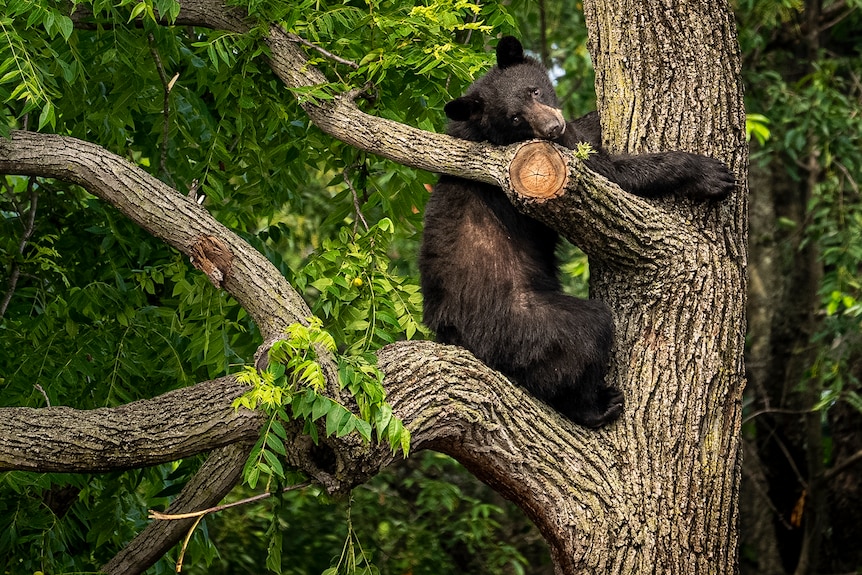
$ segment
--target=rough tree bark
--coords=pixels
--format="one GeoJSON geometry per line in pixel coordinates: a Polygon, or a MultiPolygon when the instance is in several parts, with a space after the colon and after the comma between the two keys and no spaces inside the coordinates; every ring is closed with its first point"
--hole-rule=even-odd
{"type": "MultiPolygon", "coordinates": [[[[666,226],[642,233],[629,225],[629,240],[641,255],[637,261],[622,260],[602,247],[590,254],[593,293],[614,309],[618,328],[612,375],[626,392],[627,414],[612,436],[626,456],[627,476],[633,479],[619,495],[632,514],[627,522],[634,536],[620,554],[632,557],[636,572],[734,572],[737,542],[736,510],[739,475],[741,397],[744,381],[742,354],[745,332],[746,195],[742,192],[719,206],[661,204],[666,226]],[[675,246],[655,252],[656,239],[673,238],[675,246]]],[[[719,156],[743,175],[747,161],[739,58],[733,14],[724,2],[621,2],[596,0],[584,3],[597,77],[597,96],[607,148],[622,153],[679,149],[719,156]]]]}
{"type": "MultiPolygon", "coordinates": [[[[591,256],[595,293],[615,311],[617,338],[611,375],[626,395],[626,413],[618,423],[594,432],[575,426],[460,349],[426,342],[399,343],[378,354],[391,404],[413,434],[413,449],[435,449],[449,454],[528,512],[548,541],[557,573],[734,573],[736,566],[736,503],[739,479],[739,428],[743,374],[746,200],[743,190],[718,206],[667,200],[652,202],[632,197],[584,168],[570,153],[545,145],[544,152],[566,170],[559,190],[538,199],[515,192],[508,166],[523,145],[500,149],[455,140],[366,115],[355,107],[349,94],[320,106],[302,104],[319,128],[358,147],[408,165],[500,184],[520,209],[552,225],[591,256]]],[[[620,151],[683,149],[721,156],[744,180],[744,124],[733,18],[726,2],[599,2],[585,2],[599,81],[599,101],[609,148],[620,151]]],[[[174,512],[211,506],[237,481],[237,465],[260,424],[255,414],[233,411],[229,401],[243,390],[232,378],[223,378],[118,408],[87,413],[64,408],[0,409],[0,470],[101,471],[162,462],[218,447],[172,508],[174,512]],[[195,401],[195,412],[187,422],[176,419],[195,401]],[[209,487],[205,474],[214,471],[220,482],[209,487]]],[[[97,146],[69,138],[20,132],[0,144],[0,172],[59,178],[78,183],[189,256],[248,310],[270,342],[292,321],[304,321],[308,310],[273,267],[186,197],[97,146]]],[[[317,448],[295,428],[288,443],[289,461],[332,492],[348,490],[394,460],[387,447],[365,445],[355,437],[323,439],[317,448]]],[[[104,568],[109,573],[140,573],[182,536],[184,527],[153,524],[104,568]]],[[[273,70],[289,86],[313,85],[324,80],[289,35],[274,25],[267,36],[273,70]]],[[[242,31],[249,26],[214,0],[184,0],[179,23],[242,31]]],[[[87,14],[77,14],[78,24],[86,24],[87,14]]]]}

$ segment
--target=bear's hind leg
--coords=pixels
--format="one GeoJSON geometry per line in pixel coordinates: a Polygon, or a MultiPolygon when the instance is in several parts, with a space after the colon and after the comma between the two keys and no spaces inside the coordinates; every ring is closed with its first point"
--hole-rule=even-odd
{"type": "Polygon", "coordinates": [[[613,319],[607,307],[600,301],[574,298],[557,292],[532,292],[529,299],[531,305],[525,307],[516,315],[514,324],[520,326],[528,336],[523,338],[507,358],[510,362],[508,370],[500,366],[501,371],[508,372],[534,395],[547,403],[576,423],[593,428],[606,424],[619,417],[623,408],[623,398],[619,390],[604,383],[613,337],[613,319]]]}
{"type": "Polygon", "coordinates": [[[574,422],[589,428],[598,428],[614,421],[621,415],[624,407],[624,401],[622,393],[618,388],[607,385],[604,380],[604,369],[596,365],[590,365],[584,372],[573,387],[564,387],[558,395],[548,401],[552,406],[574,422]]]}

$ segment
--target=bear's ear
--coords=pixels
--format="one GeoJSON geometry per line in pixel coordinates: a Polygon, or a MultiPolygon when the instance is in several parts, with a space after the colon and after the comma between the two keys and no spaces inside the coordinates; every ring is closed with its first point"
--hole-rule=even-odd
{"type": "Polygon", "coordinates": [[[497,64],[500,69],[504,69],[510,66],[523,63],[525,59],[524,53],[522,45],[518,39],[512,36],[506,36],[501,39],[496,48],[497,64]]]}
{"type": "Polygon", "coordinates": [[[444,110],[448,118],[457,121],[467,121],[480,117],[483,111],[483,104],[482,100],[474,97],[463,96],[451,101],[445,105],[444,110]]]}

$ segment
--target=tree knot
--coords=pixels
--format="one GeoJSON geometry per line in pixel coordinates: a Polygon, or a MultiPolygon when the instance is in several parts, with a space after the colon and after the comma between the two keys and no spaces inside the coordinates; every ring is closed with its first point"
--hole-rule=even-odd
{"type": "Polygon", "coordinates": [[[222,240],[214,236],[202,236],[190,249],[190,260],[193,266],[206,274],[212,284],[217,288],[221,288],[223,282],[229,275],[234,256],[222,240]]]}

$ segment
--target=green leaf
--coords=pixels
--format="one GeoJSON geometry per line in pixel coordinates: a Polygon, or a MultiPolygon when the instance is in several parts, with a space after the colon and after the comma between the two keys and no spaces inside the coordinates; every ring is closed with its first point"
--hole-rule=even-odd
{"type": "Polygon", "coordinates": [[[343,407],[338,404],[333,402],[331,407],[326,414],[325,429],[326,436],[331,436],[337,432],[339,423],[342,416],[346,411],[343,407]]]}
{"type": "Polygon", "coordinates": [[[53,104],[50,101],[45,103],[40,114],[39,118],[38,129],[40,130],[46,126],[46,125],[50,124],[52,128],[55,127],[56,123],[55,113],[53,104]]]}
{"type": "MultiPolygon", "coordinates": [[[[283,440],[287,438],[286,431],[281,422],[277,418],[271,420],[270,427],[271,425],[271,431],[279,438],[283,440]]],[[[279,411],[281,415],[277,416],[286,419],[284,411],[280,409],[279,411]]],[[[280,453],[283,455],[285,453],[280,453]]]]}
{"type": "MultiPolygon", "coordinates": [[[[357,426],[363,423],[368,424],[349,412],[345,412],[341,418],[337,425],[336,434],[337,437],[342,437],[357,429],[357,426]]],[[[370,437],[365,439],[370,442],[370,437]]],[[[370,426],[367,427],[370,431],[370,426]]]]}
{"type": "Polygon", "coordinates": [[[283,442],[277,435],[273,434],[268,434],[266,437],[266,446],[270,449],[277,454],[282,456],[286,456],[286,450],[283,442]]]}
{"type": "Polygon", "coordinates": [[[268,369],[275,379],[278,379],[283,377],[285,373],[285,366],[280,363],[271,361],[268,367],[268,369]]]}
{"type": "Polygon", "coordinates": [[[231,65],[231,57],[223,41],[219,41],[214,43],[215,48],[218,55],[221,60],[227,65],[231,65]]]}
{"type": "Polygon", "coordinates": [[[392,418],[392,410],[391,406],[387,404],[383,404],[380,408],[374,423],[379,437],[383,437],[384,433],[392,418]]]}
{"type": "MultiPolygon", "coordinates": [[[[268,464],[270,469],[270,473],[280,478],[284,478],[284,471],[281,462],[278,458],[277,455],[272,452],[267,450],[263,450],[262,453],[268,464]]],[[[262,462],[260,465],[263,466],[262,462]]]]}
{"type": "Polygon", "coordinates": [[[72,19],[67,16],[63,15],[59,15],[56,23],[64,40],[68,41],[72,33],[74,28],[72,19]]]}
{"type": "Polygon", "coordinates": [[[260,475],[260,467],[252,467],[249,471],[245,476],[245,480],[251,489],[255,489],[260,475]]]}
{"type": "Polygon", "coordinates": [[[333,402],[329,399],[322,396],[318,396],[315,400],[313,406],[311,416],[311,418],[314,422],[324,415],[329,411],[331,407],[333,402]]]}
{"type": "Polygon", "coordinates": [[[411,441],[411,435],[410,431],[402,426],[402,430],[400,438],[400,445],[402,452],[404,458],[408,457],[410,449],[411,441]]]}
{"type": "MultiPolygon", "coordinates": [[[[283,536],[276,528],[273,533],[270,534],[270,540],[267,549],[267,555],[265,564],[267,569],[273,573],[282,574],[282,554],[283,536]]],[[[277,519],[273,518],[273,523],[277,523],[277,519]]]]}
{"type": "Polygon", "coordinates": [[[127,24],[131,22],[142,15],[148,8],[146,3],[142,1],[135,5],[130,14],[127,24]]]}
{"type": "Polygon", "coordinates": [[[371,440],[372,427],[370,423],[362,419],[356,418],[354,422],[356,430],[360,433],[364,440],[370,442],[371,440]]]}
{"type": "Polygon", "coordinates": [[[208,56],[214,68],[218,68],[219,57],[215,46],[212,42],[206,46],[208,56]]]}
{"type": "Polygon", "coordinates": [[[848,404],[852,406],[855,409],[862,415],[862,398],[859,394],[854,391],[848,391],[845,398],[848,404]]]}

